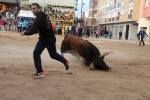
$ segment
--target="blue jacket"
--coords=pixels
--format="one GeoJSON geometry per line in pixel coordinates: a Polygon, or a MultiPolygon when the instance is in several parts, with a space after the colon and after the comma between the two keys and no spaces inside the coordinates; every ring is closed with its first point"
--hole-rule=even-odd
{"type": "Polygon", "coordinates": [[[17,21],[19,22],[16,22],[16,26],[19,27],[21,27],[21,22],[17,21]]]}
{"type": "Polygon", "coordinates": [[[141,30],[140,32],[139,30],[139,34],[143,37],[145,37],[145,33],[146,35],[145,31],[141,30]]]}
{"type": "Polygon", "coordinates": [[[109,31],[109,35],[112,35],[114,33],[110,32],[109,31]]]}

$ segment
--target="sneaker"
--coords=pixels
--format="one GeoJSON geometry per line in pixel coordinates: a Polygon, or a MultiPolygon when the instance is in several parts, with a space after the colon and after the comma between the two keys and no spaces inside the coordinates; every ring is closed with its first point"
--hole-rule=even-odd
{"type": "Polygon", "coordinates": [[[65,64],[66,70],[68,70],[70,65],[69,66],[70,62],[69,59],[66,59],[66,63],[65,64]]]}
{"type": "Polygon", "coordinates": [[[45,76],[44,72],[39,72],[41,73],[35,72],[37,73],[33,74],[34,77],[38,77],[43,76],[41,77],[45,76]]]}

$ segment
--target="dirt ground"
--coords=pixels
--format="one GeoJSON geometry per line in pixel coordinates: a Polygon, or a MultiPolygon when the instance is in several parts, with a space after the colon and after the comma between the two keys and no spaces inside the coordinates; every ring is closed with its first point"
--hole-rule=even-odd
{"type": "MultiPolygon", "coordinates": [[[[2,33],[1,31],[0,36],[0,100],[150,100],[150,45],[140,46],[136,43],[132,42],[120,42],[112,40],[96,39],[91,39],[93,38],[87,39],[91,42],[97,46],[102,53],[109,52],[111,53],[105,57],[105,62],[113,69],[109,72],[100,71],[98,70],[94,71],[90,71],[88,67],[84,66],[82,59],[77,58],[69,54],[65,54],[65,57],[70,59],[71,63],[70,70],[73,74],[66,74],[65,68],[63,64],[50,58],[46,49],[44,51],[41,56],[43,68],[45,72],[46,76],[41,79],[36,79],[32,77],[32,74],[35,73],[35,70],[33,62],[33,50],[35,46],[38,39],[38,35],[34,35],[29,37],[25,36],[26,37],[22,37],[17,33],[8,32],[2,33]]],[[[57,40],[57,50],[60,54],[60,49],[61,42],[64,38],[61,36],[56,36],[57,40]]]]}

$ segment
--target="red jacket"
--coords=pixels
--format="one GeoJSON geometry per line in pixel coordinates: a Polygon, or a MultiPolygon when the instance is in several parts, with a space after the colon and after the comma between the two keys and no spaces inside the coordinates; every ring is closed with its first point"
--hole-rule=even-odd
{"type": "Polygon", "coordinates": [[[4,25],[4,22],[1,18],[0,21],[0,25],[4,25]]]}

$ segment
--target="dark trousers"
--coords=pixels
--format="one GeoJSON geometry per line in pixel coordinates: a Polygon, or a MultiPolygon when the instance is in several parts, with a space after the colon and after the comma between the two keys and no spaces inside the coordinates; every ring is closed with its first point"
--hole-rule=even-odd
{"type": "Polygon", "coordinates": [[[139,44],[140,46],[142,41],[144,46],[145,45],[144,40],[143,41],[144,37],[142,35],[141,38],[141,39],[139,44]]]}
{"type": "Polygon", "coordinates": [[[54,36],[52,37],[51,37],[47,39],[39,39],[39,41],[38,41],[34,50],[33,55],[35,67],[38,73],[43,71],[42,68],[41,61],[41,57],[40,56],[44,49],[47,48],[49,54],[51,58],[61,62],[64,64],[66,63],[66,59],[64,57],[57,53],[56,48],[56,44],[55,46],[56,41],[56,37],[54,36]]]}
{"type": "Polygon", "coordinates": [[[18,27],[18,33],[21,33],[21,27],[18,27]]]}
{"type": "Polygon", "coordinates": [[[82,37],[82,32],[79,32],[79,37],[82,37]]]}
{"type": "Polygon", "coordinates": [[[111,40],[112,36],[111,34],[109,38],[110,38],[111,40]]]}
{"type": "Polygon", "coordinates": [[[99,35],[98,34],[94,35],[97,37],[95,38],[99,38],[99,35]]]}
{"type": "Polygon", "coordinates": [[[26,27],[23,27],[23,30],[26,30],[26,27]]]}
{"type": "Polygon", "coordinates": [[[58,34],[61,35],[61,31],[62,30],[58,29],[58,34]]]}
{"type": "Polygon", "coordinates": [[[91,33],[87,33],[88,39],[90,35],[90,34],[91,33]]]}
{"type": "Polygon", "coordinates": [[[119,40],[121,40],[122,36],[123,35],[119,35],[119,40]]]}

